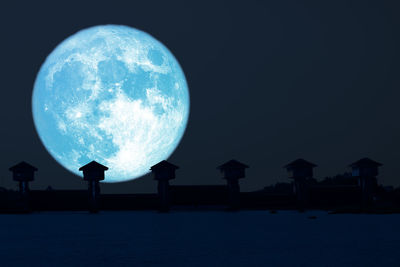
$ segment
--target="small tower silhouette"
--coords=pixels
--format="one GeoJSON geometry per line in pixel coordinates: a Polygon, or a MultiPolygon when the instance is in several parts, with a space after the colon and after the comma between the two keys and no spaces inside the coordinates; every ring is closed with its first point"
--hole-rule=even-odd
{"type": "Polygon", "coordinates": [[[79,171],[83,171],[84,180],[88,181],[89,203],[89,211],[92,213],[97,213],[99,210],[99,205],[100,189],[99,182],[100,180],[104,180],[104,172],[108,170],[108,167],[105,166],[95,161],[93,161],[79,168],[79,171]]]}
{"type": "Polygon", "coordinates": [[[231,160],[217,167],[218,171],[219,169],[223,175],[223,179],[227,179],[228,195],[228,200],[229,208],[233,210],[237,210],[240,206],[240,188],[238,180],[245,177],[245,169],[250,167],[242,163],[235,160],[231,160]]]}
{"type": "Polygon", "coordinates": [[[19,190],[22,195],[27,194],[28,194],[29,190],[29,182],[34,180],[34,172],[38,170],[37,168],[23,161],[16,165],[9,168],[9,170],[13,172],[13,180],[19,182],[19,190]]]}
{"type": "Polygon", "coordinates": [[[25,210],[29,210],[29,182],[34,180],[34,172],[38,170],[37,168],[23,161],[16,165],[9,168],[9,170],[13,172],[13,180],[19,182],[19,189],[21,200],[22,208],[25,210]]]}
{"type": "Polygon", "coordinates": [[[300,158],[284,166],[288,170],[289,178],[294,180],[294,188],[297,200],[298,209],[303,211],[307,204],[308,192],[308,179],[313,178],[313,168],[317,166],[317,165],[300,158]]]}
{"type": "Polygon", "coordinates": [[[179,167],[164,160],[149,168],[154,173],[154,179],[158,181],[158,194],[160,203],[159,207],[159,211],[164,212],[168,212],[170,209],[170,195],[169,180],[174,179],[175,177],[175,172],[179,167]]]}
{"type": "Polygon", "coordinates": [[[376,177],[378,174],[378,167],[382,166],[382,164],[372,160],[368,158],[363,158],[349,165],[352,169],[352,176],[358,178],[360,189],[361,187],[361,202],[363,207],[367,207],[371,205],[373,200],[373,196],[376,192],[377,186],[377,181],[376,177]]]}

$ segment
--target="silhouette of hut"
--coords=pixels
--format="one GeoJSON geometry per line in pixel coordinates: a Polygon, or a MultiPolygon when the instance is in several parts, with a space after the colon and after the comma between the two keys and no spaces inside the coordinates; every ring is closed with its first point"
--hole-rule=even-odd
{"type": "Polygon", "coordinates": [[[95,161],[93,161],[79,168],[79,171],[83,171],[83,177],[86,182],[87,180],[89,184],[88,188],[89,194],[89,211],[92,213],[97,213],[99,209],[99,205],[100,189],[99,182],[100,180],[104,180],[105,177],[104,172],[108,170],[108,167],[105,166],[95,161]]]}
{"type": "Polygon", "coordinates": [[[164,212],[168,212],[170,209],[170,191],[169,180],[176,178],[175,177],[175,172],[179,167],[164,160],[149,168],[154,173],[154,179],[158,181],[158,194],[160,202],[159,211],[164,212]]]}
{"type": "Polygon", "coordinates": [[[228,197],[228,201],[230,208],[234,210],[239,208],[240,204],[240,188],[238,180],[245,177],[245,169],[250,167],[249,166],[240,162],[236,160],[231,160],[217,167],[218,171],[219,169],[223,175],[223,179],[227,179],[228,197]]]}
{"type": "Polygon", "coordinates": [[[22,210],[26,212],[30,210],[29,186],[29,182],[33,181],[34,179],[34,174],[38,169],[35,167],[23,161],[19,163],[9,168],[9,169],[13,174],[13,180],[19,182],[19,186],[20,200],[19,204],[21,205],[22,210]]]}
{"type": "Polygon", "coordinates": [[[308,181],[313,178],[313,170],[317,165],[300,158],[284,166],[288,172],[289,178],[294,180],[294,190],[296,195],[298,208],[301,210],[303,210],[307,204],[308,188],[308,181]]]}
{"type": "Polygon", "coordinates": [[[29,182],[33,181],[34,179],[34,172],[38,170],[37,168],[23,161],[16,165],[9,168],[9,170],[13,172],[13,180],[19,182],[19,190],[22,195],[27,194],[29,191],[29,182]]]}
{"type": "Polygon", "coordinates": [[[379,163],[368,158],[363,158],[349,165],[352,169],[352,176],[358,179],[361,190],[362,197],[361,201],[363,206],[364,207],[368,206],[372,204],[373,196],[376,192],[377,188],[377,181],[376,176],[378,176],[378,168],[384,164],[379,163]]]}

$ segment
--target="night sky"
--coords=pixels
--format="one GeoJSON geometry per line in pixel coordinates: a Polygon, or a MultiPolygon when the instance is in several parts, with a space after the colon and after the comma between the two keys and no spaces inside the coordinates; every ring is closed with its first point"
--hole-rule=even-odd
{"type": "MultiPolygon", "coordinates": [[[[400,185],[400,89],[400,9],[396,1],[244,1],[240,4],[233,4],[229,1],[192,2],[152,1],[124,2],[113,1],[69,1],[38,4],[35,0],[27,3],[2,4],[0,11],[1,35],[1,62],[2,96],[0,100],[1,132],[0,187],[17,189],[17,185],[12,179],[8,168],[23,159],[39,168],[35,182],[31,183],[32,189],[43,189],[50,185],[55,189],[70,189],[87,188],[86,183],[67,171],[52,158],[41,143],[34,127],[31,109],[31,97],[36,74],[48,54],[63,40],[81,29],[100,24],[121,24],[131,26],[149,33],[168,47],[180,63],[186,75],[190,91],[191,107],[188,126],[182,141],[169,160],[180,167],[172,184],[225,184],[215,167],[232,158],[250,165],[246,178],[240,183],[243,191],[257,190],[276,182],[289,182],[282,166],[295,159],[301,157],[317,164],[314,176],[319,179],[348,171],[348,164],[366,156],[383,163],[378,182],[387,185],[400,185]]],[[[102,185],[102,192],[109,193],[152,192],[156,191],[156,182],[149,175],[127,183],[102,185]]]]}

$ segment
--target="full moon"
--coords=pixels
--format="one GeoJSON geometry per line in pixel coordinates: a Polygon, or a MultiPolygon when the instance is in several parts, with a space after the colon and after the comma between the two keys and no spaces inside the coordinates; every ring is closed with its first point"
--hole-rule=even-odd
{"type": "Polygon", "coordinates": [[[48,151],[63,167],[80,176],[79,168],[93,160],[109,167],[104,182],[121,182],[137,178],[148,173],[151,166],[169,157],[177,147],[184,133],[189,115],[189,91],[184,74],[179,64],[173,55],[165,46],[150,35],[137,29],[119,25],[104,25],[81,30],[60,43],[46,59],[40,69],[35,82],[32,99],[32,110],[35,127],[42,142],[48,151]]]}

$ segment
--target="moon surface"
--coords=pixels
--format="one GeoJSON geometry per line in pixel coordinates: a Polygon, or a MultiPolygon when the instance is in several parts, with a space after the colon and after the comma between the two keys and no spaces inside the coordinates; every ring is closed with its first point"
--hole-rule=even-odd
{"type": "Polygon", "coordinates": [[[109,167],[104,182],[121,182],[137,178],[148,173],[151,166],[169,157],[178,145],[185,131],[189,114],[189,91],[184,74],[179,64],[171,52],[161,43],[147,33],[130,27],[118,25],[104,25],[81,30],[60,43],[46,59],[41,67],[36,79],[32,99],[32,110],[35,127],[42,142],[48,151],[63,167],[80,176],[79,168],[93,160],[109,167]]]}

